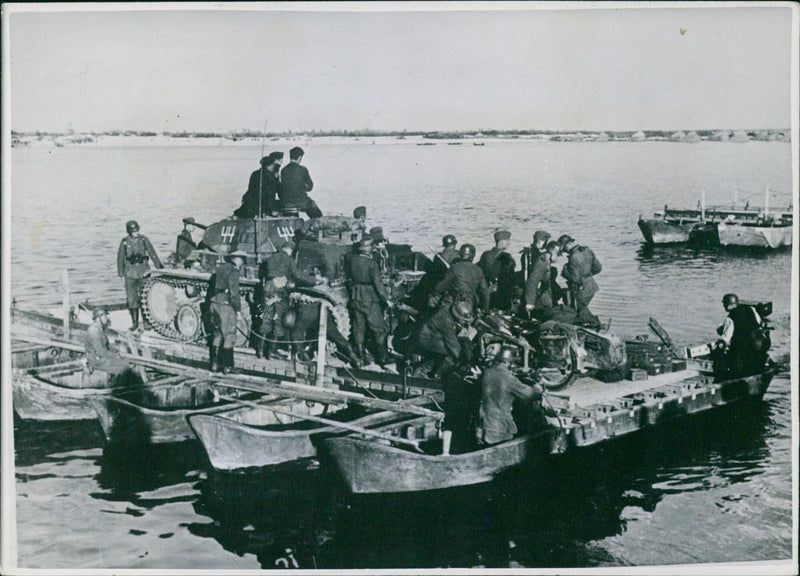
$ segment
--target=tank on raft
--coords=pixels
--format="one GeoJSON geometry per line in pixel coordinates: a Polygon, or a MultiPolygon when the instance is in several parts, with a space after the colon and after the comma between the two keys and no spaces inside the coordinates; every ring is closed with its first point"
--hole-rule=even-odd
{"type": "MultiPolygon", "coordinates": [[[[165,268],[152,270],[142,290],[142,310],[149,326],[164,337],[180,341],[202,341],[209,332],[206,295],[209,284],[216,267],[230,253],[241,250],[248,254],[240,276],[240,288],[242,299],[242,312],[237,331],[237,346],[245,345],[249,341],[252,311],[259,307],[259,266],[288,241],[295,245],[294,257],[299,269],[328,280],[314,287],[294,288],[292,297],[310,301],[327,301],[342,333],[348,332],[347,294],[344,281],[344,260],[365,233],[364,219],[334,215],[305,220],[296,213],[285,213],[280,215],[255,218],[231,217],[209,225],[200,224],[192,217],[183,218],[184,229],[177,235],[176,248],[165,263],[165,268]],[[196,243],[192,236],[193,227],[202,230],[202,238],[196,243]]],[[[429,258],[404,244],[387,244],[385,259],[379,260],[384,279],[394,292],[407,293],[419,282],[430,262],[429,258]]]]}

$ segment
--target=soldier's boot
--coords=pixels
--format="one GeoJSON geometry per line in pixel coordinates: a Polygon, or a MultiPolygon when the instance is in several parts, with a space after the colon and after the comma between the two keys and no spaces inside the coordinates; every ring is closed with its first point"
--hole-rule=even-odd
{"type": "Polygon", "coordinates": [[[210,364],[209,368],[211,372],[219,372],[218,355],[218,347],[211,345],[209,348],[209,356],[210,364]]]}
{"type": "Polygon", "coordinates": [[[341,351],[346,358],[350,363],[350,364],[356,368],[362,368],[362,362],[360,357],[356,354],[352,346],[348,343],[342,345],[341,351]]]}
{"type": "Polygon", "coordinates": [[[385,337],[381,338],[377,338],[376,341],[377,352],[376,361],[382,367],[387,365],[390,361],[385,337]]]}
{"type": "Polygon", "coordinates": [[[355,344],[354,354],[358,361],[360,366],[364,366],[367,360],[365,353],[364,344],[355,344]]]}
{"type": "Polygon", "coordinates": [[[233,348],[224,348],[222,351],[223,355],[222,368],[222,372],[225,374],[229,374],[232,372],[234,365],[234,352],[233,348]]]}
{"type": "Polygon", "coordinates": [[[129,312],[132,319],[132,324],[131,331],[137,331],[139,328],[139,324],[138,320],[139,316],[139,308],[138,307],[134,308],[129,308],[129,312]]]}

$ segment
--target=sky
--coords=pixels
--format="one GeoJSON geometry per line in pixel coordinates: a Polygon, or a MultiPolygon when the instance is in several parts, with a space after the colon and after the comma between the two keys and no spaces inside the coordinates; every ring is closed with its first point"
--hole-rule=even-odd
{"type": "Polygon", "coordinates": [[[602,130],[783,129],[791,126],[791,4],[691,6],[583,4],[580,10],[536,3],[490,4],[336,4],[238,5],[214,10],[125,5],[100,13],[95,5],[62,5],[43,13],[40,5],[3,5],[10,60],[5,104],[9,104],[13,131],[101,131],[108,130],[197,131],[266,130],[271,132],[325,130],[477,130],[481,129],[602,130]]]}

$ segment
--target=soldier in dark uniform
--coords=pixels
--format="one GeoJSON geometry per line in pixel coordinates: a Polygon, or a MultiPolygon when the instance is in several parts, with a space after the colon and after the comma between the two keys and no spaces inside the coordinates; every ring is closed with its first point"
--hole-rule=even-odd
{"type": "Polygon", "coordinates": [[[272,255],[263,262],[259,268],[259,279],[262,285],[264,301],[261,322],[261,345],[256,345],[256,354],[260,359],[262,351],[265,357],[279,357],[275,353],[280,341],[285,339],[287,332],[283,325],[283,319],[289,308],[289,289],[295,285],[314,286],[317,280],[312,276],[298,269],[293,258],[293,246],[291,242],[285,242],[276,253],[272,255]]]}
{"type": "Polygon", "coordinates": [[[144,281],[150,270],[148,259],[152,259],[156,268],[164,268],[162,263],[148,238],[140,233],[140,227],[136,221],[132,220],[126,223],[126,228],[128,235],[123,238],[118,249],[117,260],[118,275],[124,279],[128,309],[132,319],[132,325],[131,330],[135,331],[139,329],[139,321],[141,302],[140,294],[144,281]]]}
{"type": "Polygon", "coordinates": [[[248,189],[243,196],[241,206],[232,214],[240,218],[252,218],[277,213],[281,186],[279,179],[279,172],[284,153],[275,151],[261,159],[261,168],[252,173],[249,182],[248,189]]]}
{"type": "Polygon", "coordinates": [[[447,306],[455,302],[462,301],[468,302],[475,309],[481,308],[485,310],[489,309],[489,288],[483,272],[480,267],[472,262],[475,255],[475,247],[471,244],[463,244],[459,251],[459,258],[453,262],[442,280],[434,287],[430,304],[434,307],[438,305],[447,306]]]}
{"type": "MultiPolygon", "coordinates": [[[[548,320],[552,315],[552,309],[554,304],[551,286],[551,264],[553,260],[552,252],[542,250],[539,254],[528,276],[525,287],[525,301],[527,310],[534,313],[540,320],[548,320]]],[[[553,243],[553,248],[557,247],[557,244],[553,243]]]]}
{"type": "Polygon", "coordinates": [[[388,240],[384,237],[382,227],[373,227],[368,231],[373,244],[372,258],[378,263],[380,271],[383,273],[387,273],[389,266],[389,254],[387,248],[388,240]]]}
{"type": "Polygon", "coordinates": [[[526,260],[526,265],[525,270],[527,275],[530,275],[536,261],[541,254],[546,250],[546,246],[551,236],[547,231],[539,230],[534,233],[531,245],[522,251],[526,260]]]}
{"type": "Polygon", "coordinates": [[[349,303],[353,321],[353,337],[356,355],[360,358],[364,358],[365,331],[368,326],[377,346],[377,362],[382,365],[388,362],[388,354],[386,346],[386,329],[384,320],[383,307],[391,307],[391,302],[382,281],[378,265],[371,257],[373,247],[371,238],[365,237],[360,241],[358,254],[349,259],[345,265],[350,297],[349,303]]]}
{"type": "Polygon", "coordinates": [[[447,234],[442,239],[443,250],[435,255],[432,261],[429,273],[432,274],[437,282],[443,278],[447,270],[458,257],[459,253],[457,247],[457,240],[455,236],[451,234],[447,234]]]}
{"type": "Polygon", "coordinates": [[[116,351],[111,349],[107,331],[109,324],[108,312],[103,306],[93,309],[93,322],[87,330],[84,343],[87,365],[90,371],[101,371],[113,376],[120,375],[131,369],[130,363],[119,355],[116,351]]]}
{"type": "Polygon", "coordinates": [[[469,364],[472,358],[470,341],[459,336],[462,330],[470,325],[473,319],[472,306],[467,302],[461,301],[440,309],[421,326],[417,341],[417,350],[427,357],[434,357],[437,361],[433,371],[435,377],[440,375],[452,366],[459,364],[469,364]]]}
{"type": "Polygon", "coordinates": [[[764,322],[754,307],[746,304],[740,304],[737,294],[726,294],[723,298],[722,303],[728,315],[724,323],[718,330],[721,337],[720,343],[712,354],[716,381],[756,374],[763,371],[768,358],[767,353],[771,344],[768,332],[764,328],[764,322]]]}
{"type": "Polygon", "coordinates": [[[290,163],[282,169],[280,174],[281,186],[280,198],[282,210],[291,211],[303,211],[311,218],[318,218],[323,215],[318,206],[307,194],[313,189],[313,182],[306,167],[301,165],[304,154],[303,148],[295,147],[289,151],[290,163]]]}
{"type": "Polygon", "coordinates": [[[511,236],[509,231],[499,231],[494,234],[495,247],[483,253],[478,264],[483,271],[489,286],[490,296],[490,307],[494,309],[509,310],[513,291],[515,263],[512,255],[507,251],[511,236]]]}
{"type": "Polygon", "coordinates": [[[212,339],[210,347],[210,368],[212,372],[230,373],[234,365],[234,345],[236,338],[237,321],[241,314],[241,299],[239,287],[240,270],[246,260],[246,253],[242,251],[235,251],[228,256],[229,261],[219,264],[216,269],[209,287],[211,323],[212,327],[212,339]]]}
{"type": "Polygon", "coordinates": [[[511,348],[503,347],[498,354],[492,367],[485,370],[482,376],[482,391],[476,435],[479,445],[490,445],[509,440],[517,434],[517,426],[511,413],[515,399],[529,403],[542,398],[543,390],[540,385],[529,386],[523,383],[512,373],[511,368],[515,360],[515,351],[511,348]]]}
{"type": "Polygon", "coordinates": [[[569,236],[562,236],[559,241],[563,239],[562,248],[568,255],[568,260],[562,270],[562,276],[566,279],[569,291],[574,301],[574,306],[578,313],[587,308],[593,297],[599,289],[597,284],[593,277],[602,271],[602,266],[591,249],[577,244],[574,239],[569,236]]]}

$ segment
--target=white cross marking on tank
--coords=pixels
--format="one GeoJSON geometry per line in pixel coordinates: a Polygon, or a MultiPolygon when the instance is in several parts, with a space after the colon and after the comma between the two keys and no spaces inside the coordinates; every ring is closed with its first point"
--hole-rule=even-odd
{"type": "Polygon", "coordinates": [[[236,225],[224,226],[220,236],[223,243],[228,243],[232,241],[234,237],[236,229],[236,225]]]}
{"type": "Polygon", "coordinates": [[[294,231],[292,227],[280,227],[279,225],[276,229],[278,236],[284,240],[288,240],[294,236],[294,231]]]}

